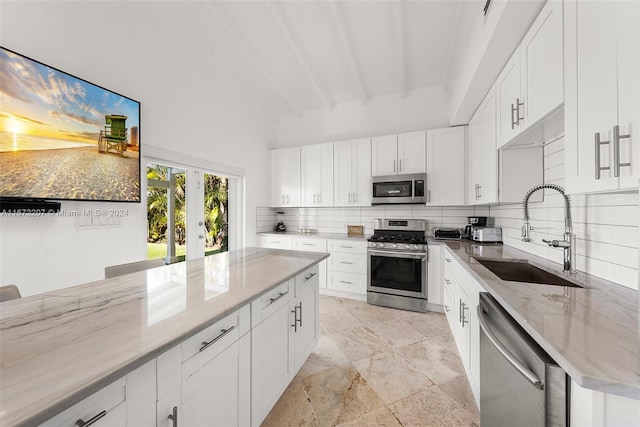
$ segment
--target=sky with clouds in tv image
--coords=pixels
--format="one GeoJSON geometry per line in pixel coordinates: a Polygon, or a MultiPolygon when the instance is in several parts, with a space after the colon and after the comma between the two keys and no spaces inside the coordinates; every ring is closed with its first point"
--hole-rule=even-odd
{"type": "Polygon", "coordinates": [[[102,200],[139,201],[139,103],[130,99],[0,47],[0,163],[4,164],[0,171],[0,196],[39,198],[102,200]]]}

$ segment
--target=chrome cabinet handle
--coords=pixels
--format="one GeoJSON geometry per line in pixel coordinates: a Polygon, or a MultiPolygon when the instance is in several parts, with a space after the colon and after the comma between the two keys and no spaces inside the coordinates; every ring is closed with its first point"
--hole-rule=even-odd
{"type": "Polygon", "coordinates": [[[353,203],[356,203],[357,201],[357,193],[355,192],[353,192],[353,203]]]}
{"type": "Polygon", "coordinates": [[[481,191],[482,187],[480,184],[476,184],[478,185],[478,199],[481,199],[482,197],[481,191]]]}
{"type": "Polygon", "coordinates": [[[342,245],[338,247],[348,249],[353,249],[353,247],[351,246],[344,246],[342,245]]]}
{"type": "Polygon", "coordinates": [[[302,329],[303,325],[302,321],[303,315],[303,309],[302,302],[301,300],[299,305],[300,311],[300,317],[298,321],[299,321],[299,325],[302,329]]]}
{"type": "Polygon", "coordinates": [[[285,196],[283,195],[281,195],[281,204],[285,205],[283,204],[285,204],[285,196]]]}
{"type": "Polygon", "coordinates": [[[350,262],[341,261],[338,263],[343,264],[351,265],[354,263],[350,262]]]}
{"type": "Polygon", "coordinates": [[[349,281],[346,281],[340,280],[339,283],[348,284],[352,285],[353,283],[349,281]]]}
{"type": "Polygon", "coordinates": [[[444,305],[445,311],[448,312],[450,311],[450,308],[446,305],[444,305]]]}
{"type": "Polygon", "coordinates": [[[351,194],[353,193],[349,192],[348,195],[348,202],[350,205],[352,201],[351,200],[351,194]]]}
{"type": "Polygon", "coordinates": [[[608,145],[611,141],[601,141],[599,132],[594,134],[595,146],[595,179],[597,180],[601,179],[601,170],[610,170],[610,167],[601,167],[600,162],[600,145],[608,145]]]}
{"type": "Polygon", "coordinates": [[[274,298],[270,298],[270,303],[268,304],[273,304],[274,302],[278,300],[284,296],[288,294],[288,291],[284,292],[280,292],[278,296],[274,298]]]}
{"type": "Polygon", "coordinates": [[[459,322],[462,323],[463,313],[462,305],[462,301],[463,300],[459,299],[459,322]]]}
{"type": "Polygon", "coordinates": [[[516,124],[515,119],[515,114],[516,108],[512,102],[511,107],[511,129],[514,129],[516,124]]]}
{"type": "Polygon", "coordinates": [[[393,172],[396,173],[396,160],[393,160],[393,172]]]}
{"type": "Polygon", "coordinates": [[[402,170],[402,159],[399,159],[399,167],[398,172],[401,172],[402,170]]]}
{"type": "Polygon", "coordinates": [[[168,419],[172,420],[172,426],[174,427],[178,427],[178,408],[175,406],[174,405],[172,412],[172,414],[168,415],[168,419]]]}
{"type": "Polygon", "coordinates": [[[81,418],[76,421],[75,424],[79,427],[85,427],[89,426],[93,424],[105,416],[106,416],[107,412],[108,411],[104,410],[99,413],[93,417],[86,421],[82,420],[81,418]]]}
{"type": "Polygon", "coordinates": [[[620,167],[626,167],[630,166],[630,163],[620,163],[620,139],[630,138],[630,134],[620,135],[619,124],[613,127],[614,162],[614,177],[620,177],[620,167]]]}
{"type": "Polygon", "coordinates": [[[431,189],[427,190],[427,202],[431,203],[429,202],[431,202],[430,198],[431,200],[430,194],[430,190],[431,189]]]}
{"type": "Polygon", "coordinates": [[[464,325],[469,323],[469,322],[466,318],[466,316],[464,312],[466,310],[468,310],[466,303],[462,302],[461,308],[461,312],[462,316],[461,321],[462,327],[464,327],[464,325]]]}
{"type": "Polygon", "coordinates": [[[451,259],[445,257],[445,261],[451,263],[452,262],[451,259]]]}
{"type": "Polygon", "coordinates": [[[298,326],[302,327],[302,302],[300,302],[300,305],[295,305],[293,310],[290,312],[294,314],[294,321],[292,325],[290,326],[294,327],[294,332],[297,332],[298,326]],[[300,309],[300,318],[298,318],[298,309],[300,309]]]}
{"type": "Polygon", "coordinates": [[[305,282],[306,281],[310,279],[316,275],[316,273],[311,273],[310,275],[306,276],[305,276],[304,280],[305,278],[305,282]]]}
{"type": "MultiPolygon", "coordinates": [[[[520,113],[520,109],[521,105],[523,108],[524,106],[524,102],[519,102],[521,101],[520,98],[517,98],[516,100],[517,108],[516,125],[520,126],[519,125],[520,121],[523,120],[524,120],[524,115],[521,117],[520,113]]],[[[523,114],[524,114],[524,108],[523,109],[523,114]]]]}
{"type": "Polygon", "coordinates": [[[301,245],[306,246],[314,246],[314,244],[308,243],[304,243],[301,245]]]}
{"type": "Polygon", "coordinates": [[[544,383],[537,377],[535,373],[530,370],[511,353],[498,339],[488,325],[484,316],[484,312],[481,305],[478,305],[477,310],[477,316],[480,327],[490,341],[504,358],[529,382],[538,389],[543,390],[544,388],[544,383]]]}
{"type": "Polygon", "coordinates": [[[235,325],[227,329],[222,329],[220,334],[208,342],[204,341],[202,343],[202,347],[198,350],[201,352],[203,351],[216,342],[222,338],[234,329],[235,329],[235,325]]]}
{"type": "Polygon", "coordinates": [[[290,201],[289,196],[289,195],[286,195],[286,203],[289,204],[289,199],[290,201]]]}
{"type": "Polygon", "coordinates": [[[445,282],[448,284],[451,284],[451,280],[450,282],[449,280],[445,278],[445,282]]]}

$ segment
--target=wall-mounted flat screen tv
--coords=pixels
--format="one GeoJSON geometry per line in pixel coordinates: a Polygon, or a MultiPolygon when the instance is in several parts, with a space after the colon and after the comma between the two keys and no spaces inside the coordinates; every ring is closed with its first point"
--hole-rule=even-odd
{"type": "MultiPolygon", "coordinates": [[[[0,199],[65,200],[140,202],[140,103],[127,97],[66,73],[0,46],[0,199]]],[[[107,61],[106,67],[114,65],[107,61]]]]}

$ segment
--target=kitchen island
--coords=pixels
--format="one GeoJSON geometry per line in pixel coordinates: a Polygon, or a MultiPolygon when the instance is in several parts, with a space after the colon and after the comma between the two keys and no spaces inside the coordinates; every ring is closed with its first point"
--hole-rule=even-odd
{"type": "Polygon", "coordinates": [[[172,349],[224,318],[248,306],[253,301],[264,299],[264,295],[312,268],[326,258],[327,254],[247,248],[193,260],[2,303],[0,309],[0,425],[36,425],[47,420],[172,349]]]}

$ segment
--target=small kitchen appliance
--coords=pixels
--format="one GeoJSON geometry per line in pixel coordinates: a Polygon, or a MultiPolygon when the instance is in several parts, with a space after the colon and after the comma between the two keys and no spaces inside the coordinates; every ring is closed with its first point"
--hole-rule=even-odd
{"type": "Polygon", "coordinates": [[[372,180],[372,205],[387,204],[423,204],[427,202],[427,198],[425,192],[426,174],[409,174],[405,175],[374,176],[372,180]]]}
{"type": "Polygon", "coordinates": [[[471,238],[473,241],[485,243],[502,243],[502,229],[499,227],[482,227],[474,230],[473,229],[471,238]]]}
{"type": "Polygon", "coordinates": [[[434,238],[437,240],[460,240],[462,236],[460,229],[456,228],[435,228],[434,231],[434,238]]]}
{"type": "Polygon", "coordinates": [[[274,231],[277,232],[286,232],[286,228],[283,221],[284,212],[283,211],[279,211],[277,212],[278,216],[277,222],[274,227],[274,231]]]}
{"type": "Polygon", "coordinates": [[[464,234],[467,238],[471,239],[472,237],[473,231],[479,228],[487,226],[487,217],[483,216],[471,216],[466,218],[468,224],[465,228],[464,234]]]}

